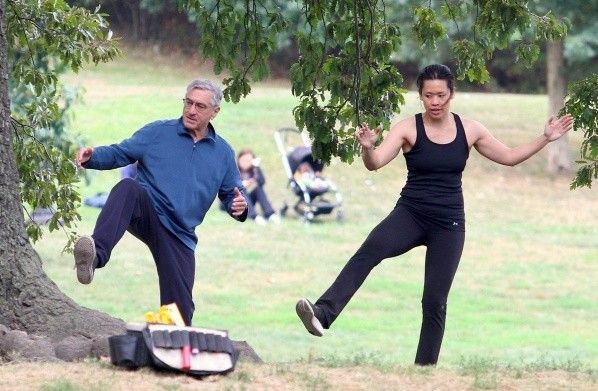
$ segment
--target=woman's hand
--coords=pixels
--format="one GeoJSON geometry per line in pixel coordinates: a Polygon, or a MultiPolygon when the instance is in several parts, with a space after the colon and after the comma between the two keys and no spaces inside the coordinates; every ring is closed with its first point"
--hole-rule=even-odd
{"type": "Polygon", "coordinates": [[[547,122],[544,129],[544,135],[549,142],[554,141],[558,139],[571,129],[573,125],[573,117],[568,114],[556,119],[554,116],[551,116],[547,122]]]}
{"type": "Polygon", "coordinates": [[[381,130],[381,125],[377,126],[374,130],[370,129],[367,123],[363,123],[361,127],[355,133],[357,140],[364,150],[372,150],[375,146],[375,144],[380,134],[381,130]]]}

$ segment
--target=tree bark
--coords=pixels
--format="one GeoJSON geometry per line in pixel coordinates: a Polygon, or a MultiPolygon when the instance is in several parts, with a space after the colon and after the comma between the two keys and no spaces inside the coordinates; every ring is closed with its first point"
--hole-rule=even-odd
{"type": "MultiPolygon", "coordinates": [[[[562,40],[557,41],[547,41],[547,90],[549,101],[549,115],[556,116],[564,105],[564,100],[566,93],[566,83],[564,69],[564,44],[562,40]]],[[[548,149],[547,171],[552,174],[568,174],[571,170],[571,162],[568,150],[568,138],[566,134],[563,137],[549,144],[548,149]]]]}
{"type": "Polygon", "coordinates": [[[22,330],[32,334],[43,335],[53,340],[60,340],[70,336],[83,336],[91,339],[98,336],[120,334],[126,329],[123,321],[80,306],[61,292],[54,282],[49,279],[43,270],[41,260],[31,245],[26,234],[20,196],[20,182],[12,147],[12,127],[10,119],[10,105],[8,93],[8,64],[5,15],[5,1],[0,0],[0,228],[0,323],[12,329],[22,330]]]}
{"type": "Polygon", "coordinates": [[[128,3],[131,14],[131,29],[134,41],[138,41],[141,39],[140,24],[140,16],[139,1],[133,1],[128,3]]]}

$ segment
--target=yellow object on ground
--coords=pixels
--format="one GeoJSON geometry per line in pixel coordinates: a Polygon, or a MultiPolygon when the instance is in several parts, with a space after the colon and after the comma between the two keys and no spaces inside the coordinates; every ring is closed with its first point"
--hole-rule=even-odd
{"type": "Polygon", "coordinates": [[[145,313],[144,318],[146,323],[157,324],[165,324],[170,325],[185,326],[185,322],[184,322],[176,304],[177,303],[170,303],[172,304],[162,305],[159,309],[157,313],[155,313],[150,311],[145,313]]]}

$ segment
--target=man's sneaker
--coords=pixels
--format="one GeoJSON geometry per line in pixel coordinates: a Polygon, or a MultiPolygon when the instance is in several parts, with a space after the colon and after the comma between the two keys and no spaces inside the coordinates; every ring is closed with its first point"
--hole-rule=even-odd
{"type": "Polygon", "coordinates": [[[297,302],[296,307],[296,312],[299,317],[310,334],[320,337],[323,335],[324,329],[317,317],[316,317],[314,309],[314,305],[306,299],[302,298],[297,302]]]}
{"type": "Polygon", "coordinates": [[[92,281],[94,274],[94,262],[96,255],[95,243],[92,237],[88,236],[81,236],[76,242],[74,246],[73,253],[75,261],[75,264],[78,281],[83,284],[88,284],[92,281]]]}

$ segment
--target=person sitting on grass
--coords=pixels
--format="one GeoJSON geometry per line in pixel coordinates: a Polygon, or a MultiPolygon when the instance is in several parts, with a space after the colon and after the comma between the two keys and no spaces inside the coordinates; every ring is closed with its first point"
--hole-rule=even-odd
{"type": "Polygon", "coordinates": [[[249,196],[248,200],[248,217],[252,219],[257,223],[262,225],[269,221],[275,223],[280,223],[280,217],[275,212],[264,189],[265,181],[265,177],[263,171],[259,165],[259,161],[250,149],[245,149],[239,152],[237,159],[237,163],[243,184],[249,196]],[[263,217],[256,212],[256,204],[259,204],[263,214],[263,217]]]}

